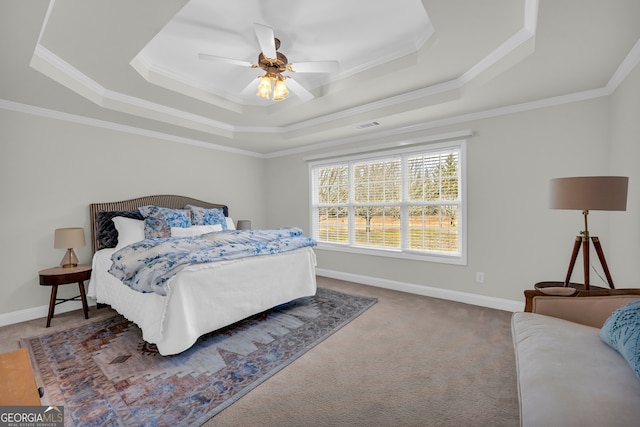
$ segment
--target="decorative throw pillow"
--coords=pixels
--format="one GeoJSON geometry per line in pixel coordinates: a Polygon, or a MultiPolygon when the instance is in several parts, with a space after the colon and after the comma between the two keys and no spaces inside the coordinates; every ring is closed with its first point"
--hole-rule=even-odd
{"type": "Polygon", "coordinates": [[[112,219],[118,234],[118,242],[115,248],[117,250],[121,249],[131,244],[136,243],[145,239],[144,230],[144,221],[136,219],[117,216],[112,219]]]}
{"type": "Polygon", "coordinates": [[[230,230],[235,230],[235,224],[232,218],[228,217],[226,217],[226,221],[227,229],[230,230]]]}
{"type": "Polygon", "coordinates": [[[600,332],[600,338],[606,343],[620,353],[627,361],[637,376],[640,378],[640,299],[623,306],[616,310],[612,314],[605,322],[600,332]]]}
{"type": "Polygon", "coordinates": [[[97,250],[108,248],[114,248],[118,243],[118,232],[112,219],[115,217],[119,217],[130,218],[138,220],[143,220],[144,218],[139,211],[102,211],[97,213],[96,218],[96,230],[97,250]]]}
{"type": "Polygon", "coordinates": [[[144,216],[145,226],[145,238],[162,238],[171,236],[171,227],[180,227],[185,228],[191,226],[191,214],[189,210],[183,209],[173,209],[150,205],[138,208],[139,212],[144,216]]]}
{"type": "Polygon", "coordinates": [[[186,205],[184,209],[188,209],[191,213],[191,217],[193,225],[207,225],[220,224],[223,230],[228,229],[223,209],[221,208],[207,208],[199,207],[191,205],[186,205]]]}
{"type": "Polygon", "coordinates": [[[219,224],[215,224],[211,225],[193,225],[188,228],[175,227],[171,227],[171,237],[192,237],[213,232],[221,231],[223,227],[219,224]]]}

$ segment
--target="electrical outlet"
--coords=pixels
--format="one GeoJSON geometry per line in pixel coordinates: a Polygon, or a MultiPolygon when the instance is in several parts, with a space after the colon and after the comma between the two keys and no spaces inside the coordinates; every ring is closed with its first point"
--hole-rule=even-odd
{"type": "Polygon", "coordinates": [[[476,282],[479,283],[484,283],[485,277],[485,276],[484,272],[476,272],[476,282]]]}

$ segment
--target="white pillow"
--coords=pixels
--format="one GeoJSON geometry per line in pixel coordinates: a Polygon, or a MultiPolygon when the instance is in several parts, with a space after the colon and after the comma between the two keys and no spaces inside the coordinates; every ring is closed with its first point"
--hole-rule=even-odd
{"type": "Polygon", "coordinates": [[[214,224],[212,225],[194,225],[190,227],[185,228],[177,227],[171,227],[171,237],[189,237],[196,236],[212,232],[221,231],[223,226],[220,224],[214,224]]]}
{"type": "Polygon", "coordinates": [[[226,219],[227,229],[230,230],[235,230],[235,228],[234,221],[229,217],[224,218],[226,219]]]}
{"type": "Polygon", "coordinates": [[[112,220],[118,233],[118,242],[115,249],[117,250],[134,243],[141,241],[145,239],[144,230],[144,221],[130,218],[115,216],[112,220]]]}

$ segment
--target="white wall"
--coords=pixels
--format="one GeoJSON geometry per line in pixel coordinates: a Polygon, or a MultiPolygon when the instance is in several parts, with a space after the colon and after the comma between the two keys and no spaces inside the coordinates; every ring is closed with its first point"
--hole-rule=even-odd
{"type": "Polygon", "coordinates": [[[619,288],[625,287],[636,288],[640,287],[640,67],[638,65],[617,89],[611,98],[611,143],[612,153],[610,161],[612,174],[616,175],[629,176],[627,211],[611,215],[611,239],[607,246],[605,253],[615,285],[619,288]]]}
{"type": "MultiPolygon", "coordinates": [[[[0,127],[2,134],[0,145],[0,199],[2,204],[0,223],[0,265],[3,275],[0,285],[0,315],[48,305],[50,288],[39,286],[38,271],[58,264],[65,252],[53,247],[53,233],[57,227],[84,226],[88,246],[76,250],[81,263],[90,263],[90,234],[88,208],[89,203],[121,200],[152,194],[178,194],[216,203],[228,204],[233,219],[250,218],[257,227],[265,224],[264,193],[254,184],[264,181],[264,163],[262,159],[233,154],[115,131],[0,109],[0,127]]],[[[63,296],[77,294],[77,286],[62,286],[59,293],[63,296]]]]}
{"type": "MultiPolygon", "coordinates": [[[[548,182],[553,177],[606,174],[610,173],[609,97],[517,113],[425,131],[424,136],[466,129],[475,133],[468,140],[468,266],[462,266],[317,250],[319,268],[343,274],[374,278],[516,301],[523,301],[523,289],[531,289],[537,281],[564,279],[574,239],[583,226],[581,212],[548,210],[548,182]],[[475,272],[485,272],[485,284],[475,283],[475,272]]],[[[269,207],[268,220],[271,225],[298,224],[309,230],[309,209],[308,167],[301,154],[269,160],[267,166],[269,207]]],[[[605,243],[610,241],[608,219],[617,213],[597,212],[590,216],[590,229],[598,233],[605,243]]],[[[582,281],[581,268],[576,268],[572,280],[582,281]]],[[[630,278],[619,274],[620,283],[629,282],[630,278]]],[[[597,285],[597,277],[592,276],[592,283],[597,285]]],[[[412,139],[418,135],[405,135],[412,139]]],[[[635,257],[640,253],[636,246],[635,257]]]]}

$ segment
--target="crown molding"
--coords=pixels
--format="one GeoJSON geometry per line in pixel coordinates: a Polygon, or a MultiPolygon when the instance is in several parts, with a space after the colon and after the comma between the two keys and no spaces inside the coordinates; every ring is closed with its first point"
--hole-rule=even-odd
{"type": "MultiPolygon", "coordinates": [[[[364,113],[395,106],[408,102],[428,98],[435,95],[459,90],[492,67],[511,56],[517,57],[518,51],[526,42],[535,37],[535,27],[537,19],[538,0],[525,0],[523,27],[501,45],[456,79],[373,102],[280,127],[260,126],[237,126],[134,97],[107,89],[44,47],[38,39],[30,64],[34,68],[102,107],[138,115],[146,118],[168,122],[180,126],[192,127],[197,130],[228,137],[244,133],[255,133],[286,134],[364,113]]],[[[41,34],[48,22],[49,11],[43,23],[41,34]]],[[[51,0],[49,12],[55,1],[51,0]]]]}
{"type": "Polygon", "coordinates": [[[178,136],[150,130],[87,117],[20,103],[6,100],[0,99],[0,109],[8,110],[63,121],[94,127],[158,139],[220,151],[252,157],[265,158],[263,154],[198,140],[178,136]]]}
{"type": "MultiPolygon", "coordinates": [[[[370,133],[326,141],[301,147],[278,151],[265,154],[149,130],[42,108],[0,99],[0,108],[129,133],[248,156],[268,159],[309,152],[364,141],[371,141],[386,137],[390,137],[520,112],[587,100],[612,94],[640,62],[640,40],[638,40],[604,87],[571,94],[461,115],[370,133]]],[[[490,62],[469,70],[466,74],[455,80],[432,86],[313,119],[283,127],[238,127],[135,98],[105,89],[40,45],[36,45],[32,62],[42,62],[68,76],[86,91],[120,105],[135,104],[160,114],[178,117],[198,123],[202,126],[216,127],[226,135],[237,133],[285,133],[323,124],[331,121],[454,90],[459,89],[463,80],[470,81],[501,58],[500,52],[512,50],[514,45],[520,46],[532,39],[537,19],[538,0],[528,0],[525,4],[524,28],[484,59],[490,62]]],[[[55,0],[51,0],[49,11],[55,0]]]]}
{"type": "Polygon", "coordinates": [[[130,62],[130,64],[142,78],[151,84],[173,90],[170,86],[175,86],[176,91],[186,96],[190,96],[203,102],[216,104],[221,107],[240,114],[244,112],[245,108],[240,97],[229,93],[222,93],[205,86],[185,75],[177,73],[160,66],[153,64],[150,58],[141,51],[130,62]],[[216,97],[217,101],[212,101],[210,97],[216,97]]]}
{"type": "Polygon", "coordinates": [[[301,147],[264,154],[177,136],[149,130],[86,117],[0,99],[0,108],[65,121],[139,135],[152,137],[179,143],[243,155],[267,159],[299,154],[365,141],[370,141],[382,138],[395,136],[496,117],[587,100],[611,95],[618,85],[607,85],[606,87],[540,100],[471,113],[382,131],[333,140],[301,147]]]}
{"type": "Polygon", "coordinates": [[[229,136],[234,132],[235,128],[229,124],[146,100],[107,89],[68,63],[40,44],[37,44],[30,62],[30,66],[57,81],[80,95],[105,108],[138,115],[147,118],[171,123],[180,126],[190,123],[194,129],[229,136]]]}
{"type": "Polygon", "coordinates": [[[416,132],[453,125],[459,124],[521,112],[587,100],[594,98],[610,95],[611,91],[606,88],[601,88],[562,96],[561,96],[503,107],[450,117],[392,129],[337,139],[307,146],[273,152],[264,156],[268,158],[273,158],[304,153],[353,143],[416,132]]]}
{"type": "Polygon", "coordinates": [[[606,88],[610,94],[614,92],[621,83],[625,80],[628,75],[640,62],[640,38],[634,45],[630,51],[614,73],[607,84],[606,88]]]}

